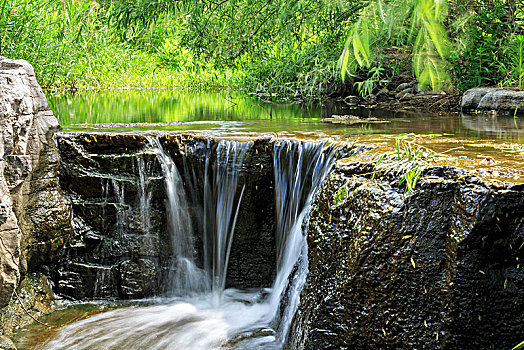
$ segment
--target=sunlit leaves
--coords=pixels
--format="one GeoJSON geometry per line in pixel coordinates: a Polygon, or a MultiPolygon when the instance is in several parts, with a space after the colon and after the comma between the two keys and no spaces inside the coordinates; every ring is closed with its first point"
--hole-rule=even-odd
{"type": "Polygon", "coordinates": [[[358,21],[352,27],[343,53],[340,60],[341,73],[343,80],[348,74],[354,74],[358,67],[369,68],[373,63],[377,52],[382,48],[393,43],[413,46],[413,70],[420,83],[419,87],[439,90],[448,85],[450,80],[447,70],[447,60],[450,52],[451,44],[443,23],[447,15],[447,2],[443,0],[398,0],[386,3],[379,0],[374,0],[363,10],[358,21]]]}
{"type": "Polygon", "coordinates": [[[419,81],[419,88],[424,89],[431,88],[434,90],[439,90],[449,84],[450,78],[447,72],[447,62],[446,60],[449,56],[451,44],[446,31],[442,23],[447,15],[447,3],[443,0],[418,0],[414,12],[414,23],[419,25],[418,34],[414,44],[413,55],[413,70],[419,81]]]}

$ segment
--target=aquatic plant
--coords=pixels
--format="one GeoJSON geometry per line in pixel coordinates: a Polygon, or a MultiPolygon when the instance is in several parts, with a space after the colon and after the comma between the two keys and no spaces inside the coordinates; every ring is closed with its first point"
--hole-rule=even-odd
{"type": "Polygon", "coordinates": [[[388,170],[393,169],[401,175],[398,185],[402,185],[404,182],[406,192],[413,193],[413,192],[422,172],[431,163],[440,156],[430,149],[419,144],[418,142],[425,137],[431,137],[435,135],[419,135],[410,133],[408,134],[402,134],[395,137],[394,154],[397,160],[389,164],[382,164],[383,157],[379,158],[375,165],[375,170],[388,170]]]}

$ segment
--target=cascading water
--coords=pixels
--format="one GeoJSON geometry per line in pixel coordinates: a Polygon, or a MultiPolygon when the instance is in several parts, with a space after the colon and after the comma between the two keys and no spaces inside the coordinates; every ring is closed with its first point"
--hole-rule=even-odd
{"type": "Polygon", "coordinates": [[[205,204],[204,209],[204,229],[205,267],[210,273],[214,293],[219,294],[224,290],[225,286],[228,263],[238,212],[244,191],[245,185],[241,189],[240,193],[237,197],[237,188],[241,166],[252,142],[242,143],[231,141],[220,141],[216,150],[217,156],[213,178],[209,179],[209,157],[206,161],[206,173],[204,199],[205,204]]]}
{"type": "Polygon", "coordinates": [[[146,163],[143,157],[138,157],[137,160],[139,179],[140,196],[139,197],[140,215],[142,219],[142,228],[145,233],[149,233],[150,229],[150,216],[151,200],[152,194],[149,190],[149,182],[147,176],[148,172],[146,168],[146,163]]]}
{"type": "Polygon", "coordinates": [[[173,279],[175,297],[156,305],[145,307],[130,307],[103,313],[62,328],[54,339],[44,345],[45,349],[225,349],[280,349],[287,336],[290,322],[298,306],[299,296],[307,275],[307,246],[302,228],[315,193],[323,182],[335,160],[335,148],[322,143],[305,143],[286,141],[275,141],[273,156],[274,163],[276,212],[277,274],[271,290],[245,291],[224,288],[231,244],[244,187],[239,185],[239,174],[251,144],[231,141],[221,141],[216,148],[216,159],[214,163],[207,157],[204,175],[204,222],[203,238],[205,261],[202,269],[197,267],[194,233],[189,219],[182,180],[174,162],[155,138],[149,138],[150,148],[158,158],[163,172],[168,200],[167,206],[169,225],[175,245],[174,252],[177,261],[176,274],[173,279]]]}
{"type": "Polygon", "coordinates": [[[121,186],[116,179],[112,179],[111,182],[114,190],[114,194],[117,199],[118,203],[117,210],[117,231],[120,236],[123,236],[124,228],[123,224],[127,219],[127,213],[125,201],[125,186],[122,184],[121,186]]]}
{"type": "Polygon", "coordinates": [[[197,293],[201,293],[209,289],[209,281],[205,272],[196,266],[195,257],[195,252],[194,237],[183,186],[183,182],[179,172],[175,164],[171,158],[164,150],[157,138],[149,137],[148,140],[152,150],[158,157],[164,177],[167,199],[167,209],[168,227],[170,231],[172,242],[172,247],[175,259],[175,266],[171,267],[175,274],[168,280],[172,287],[171,289],[175,296],[183,296],[197,293]]]}
{"type": "Polygon", "coordinates": [[[277,260],[277,272],[270,299],[271,309],[277,311],[282,303],[284,307],[280,315],[272,315],[280,339],[285,340],[287,336],[291,320],[298,307],[300,293],[306,280],[307,272],[307,243],[302,227],[316,193],[324,181],[336,159],[336,147],[330,146],[326,147],[326,143],[306,143],[283,141],[277,141],[274,146],[274,161],[276,192],[276,226],[277,260]],[[291,280],[291,277],[295,268],[296,272],[291,280]],[[284,304],[281,299],[285,298],[284,304]]]}

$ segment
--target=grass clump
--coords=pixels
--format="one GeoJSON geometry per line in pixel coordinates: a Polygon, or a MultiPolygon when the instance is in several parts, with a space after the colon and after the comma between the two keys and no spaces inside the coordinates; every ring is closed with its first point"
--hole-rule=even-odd
{"type": "Polygon", "coordinates": [[[427,148],[417,143],[423,136],[411,133],[409,134],[402,134],[395,137],[394,154],[394,161],[388,164],[383,164],[384,154],[379,158],[375,165],[375,169],[380,171],[395,169],[400,175],[399,185],[405,184],[405,192],[413,193],[422,172],[432,163],[438,158],[438,154],[427,148]]]}

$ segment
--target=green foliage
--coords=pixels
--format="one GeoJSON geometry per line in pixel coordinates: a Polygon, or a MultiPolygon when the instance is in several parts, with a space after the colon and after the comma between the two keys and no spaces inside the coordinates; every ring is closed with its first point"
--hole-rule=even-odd
{"type": "Polygon", "coordinates": [[[116,70],[125,71],[128,67],[137,63],[129,46],[114,40],[111,25],[100,20],[103,11],[96,2],[73,0],[60,1],[56,0],[40,1],[10,0],[3,0],[0,9],[0,28],[3,33],[2,40],[0,44],[0,54],[8,57],[25,59],[32,63],[41,84],[45,87],[79,83],[93,78],[94,73],[101,75],[108,66],[114,66],[116,70]]]}
{"type": "Polygon", "coordinates": [[[169,1],[113,2],[99,2],[84,0],[0,0],[0,55],[29,61],[34,67],[38,79],[43,88],[62,89],[73,86],[80,87],[179,86],[226,86],[239,87],[241,75],[232,74],[231,69],[217,69],[208,63],[203,64],[190,52],[181,48],[172,27],[180,20],[166,12],[171,6],[169,1]]]}
{"type": "Polygon", "coordinates": [[[518,104],[517,107],[515,109],[513,119],[514,117],[514,124],[516,129],[518,129],[517,118],[517,114],[519,106],[518,104]]]}
{"type": "Polygon", "coordinates": [[[516,83],[519,89],[524,89],[524,35],[519,34],[510,39],[510,43],[504,49],[505,54],[508,59],[509,73],[508,77],[510,81],[516,83]]]}
{"type": "Polygon", "coordinates": [[[360,95],[364,97],[368,97],[372,96],[373,92],[378,84],[386,82],[388,81],[382,78],[384,68],[380,66],[371,67],[369,70],[369,78],[354,84],[356,87],[360,95]]]}
{"type": "Polygon", "coordinates": [[[472,0],[467,3],[458,2],[454,5],[452,32],[455,48],[452,60],[452,68],[451,72],[455,86],[460,90],[466,89],[478,86],[495,85],[512,86],[522,88],[521,67],[521,41],[520,36],[524,34],[524,2],[512,0],[472,0]]]}
{"type": "MultiPolygon", "coordinates": [[[[439,155],[427,148],[417,143],[425,137],[431,137],[434,135],[418,135],[411,133],[409,134],[402,134],[395,137],[394,153],[387,152],[381,155],[375,163],[374,168],[373,175],[377,172],[383,172],[396,171],[400,176],[398,184],[400,186],[404,185],[406,193],[413,193],[422,173],[439,155]]],[[[348,187],[348,181],[344,185],[340,186],[333,196],[335,206],[342,202],[347,196],[349,192],[348,187]]]]}
{"type": "Polygon", "coordinates": [[[333,198],[334,200],[334,205],[336,206],[344,200],[347,196],[349,192],[348,186],[349,182],[347,181],[345,184],[338,188],[338,189],[335,193],[333,198]]]}
{"type": "Polygon", "coordinates": [[[316,100],[322,98],[326,91],[335,90],[340,83],[335,63],[343,46],[343,34],[347,28],[347,24],[352,21],[356,7],[361,6],[357,0],[345,2],[332,0],[266,1],[240,0],[215,2],[200,0],[185,3],[184,23],[180,28],[180,43],[204,61],[212,61],[217,67],[231,67],[245,74],[245,88],[261,91],[276,96],[305,100],[316,100]]]}
{"type": "Polygon", "coordinates": [[[447,16],[447,1],[435,0],[418,0],[414,12],[414,17],[412,25],[420,27],[415,41],[413,51],[413,69],[419,81],[419,88],[423,89],[428,88],[435,90],[440,90],[446,86],[449,86],[450,80],[447,70],[447,59],[450,53],[450,42],[446,30],[443,25],[443,22],[447,16]]]}
{"type": "Polygon", "coordinates": [[[23,58],[33,64],[40,83],[45,87],[61,89],[70,86],[85,87],[134,86],[217,86],[242,87],[292,99],[313,100],[322,98],[327,91],[336,89],[339,83],[336,61],[343,44],[342,40],[348,21],[353,15],[353,5],[334,0],[268,1],[238,0],[213,3],[209,1],[115,0],[37,0],[29,2],[25,0],[0,0],[0,54],[14,58],[23,58]]]}
{"type": "Polygon", "coordinates": [[[524,19],[523,2],[514,0],[489,0],[449,1],[441,0],[297,0],[230,0],[220,1],[198,0],[0,0],[0,55],[25,59],[32,63],[40,83],[47,88],[146,86],[217,86],[240,87],[265,93],[272,97],[309,101],[322,99],[331,92],[345,89],[336,65],[342,68],[342,76],[360,74],[354,85],[361,95],[370,96],[376,88],[401,70],[411,69],[418,79],[420,88],[439,90],[453,85],[460,90],[475,86],[499,84],[524,88],[524,19]]]}
{"type": "Polygon", "coordinates": [[[398,0],[387,2],[380,0],[373,0],[363,10],[357,22],[351,27],[345,47],[340,59],[341,74],[344,80],[347,74],[354,75],[358,69],[369,68],[376,63],[377,59],[385,48],[394,45],[411,46],[413,50],[412,59],[414,72],[419,81],[419,88],[439,90],[449,85],[449,76],[447,72],[447,60],[450,54],[450,42],[444,24],[447,14],[447,2],[443,0],[398,0]]]}
{"type": "Polygon", "coordinates": [[[456,88],[461,91],[475,86],[491,85],[514,86],[522,89],[524,77],[523,68],[524,2],[512,0],[491,0],[449,1],[439,0],[372,0],[361,12],[359,18],[350,29],[345,48],[339,62],[343,80],[347,75],[354,76],[359,69],[368,70],[382,60],[383,52],[390,47],[399,46],[412,49],[412,70],[419,81],[419,87],[436,90],[456,88]]]}
{"type": "Polygon", "coordinates": [[[435,162],[439,155],[418,143],[423,137],[430,137],[434,135],[418,135],[410,133],[398,135],[395,140],[393,159],[388,162],[382,161],[387,158],[390,154],[384,154],[379,158],[375,164],[375,171],[385,171],[394,170],[400,173],[399,186],[404,184],[406,192],[413,193],[422,172],[431,163],[435,162]]]}

